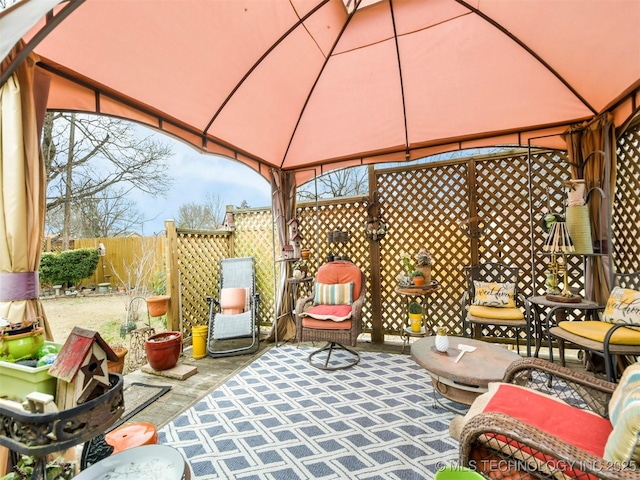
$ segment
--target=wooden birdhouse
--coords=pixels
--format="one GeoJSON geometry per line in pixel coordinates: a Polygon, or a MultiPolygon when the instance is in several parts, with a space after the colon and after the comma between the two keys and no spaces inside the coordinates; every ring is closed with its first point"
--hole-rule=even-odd
{"type": "Polygon", "coordinates": [[[70,334],[49,371],[50,375],[57,378],[56,403],[60,410],[65,410],[82,404],[105,393],[110,387],[107,361],[118,361],[118,356],[96,331],[75,327],[70,334]]]}
{"type": "Polygon", "coordinates": [[[293,250],[293,258],[297,259],[300,258],[301,252],[301,245],[302,237],[298,229],[298,222],[295,218],[288,221],[289,237],[289,242],[293,250]]]}
{"type": "Polygon", "coordinates": [[[282,260],[287,260],[294,259],[294,250],[292,246],[290,245],[284,245],[282,248],[280,258],[282,260]]]}

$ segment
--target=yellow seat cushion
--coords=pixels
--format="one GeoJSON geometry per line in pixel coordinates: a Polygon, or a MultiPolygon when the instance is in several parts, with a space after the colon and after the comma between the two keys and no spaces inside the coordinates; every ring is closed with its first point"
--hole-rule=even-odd
{"type": "MultiPolygon", "coordinates": [[[[558,323],[558,327],[573,334],[599,342],[603,342],[606,334],[615,324],[599,321],[563,321],[558,323]]],[[[640,332],[627,328],[619,328],[612,336],[610,343],[620,345],[640,345],[640,332]]]]}
{"type": "Polygon", "coordinates": [[[518,308],[491,307],[476,305],[471,305],[469,308],[469,314],[478,317],[483,318],[505,320],[520,320],[524,318],[523,312],[518,308]]]}

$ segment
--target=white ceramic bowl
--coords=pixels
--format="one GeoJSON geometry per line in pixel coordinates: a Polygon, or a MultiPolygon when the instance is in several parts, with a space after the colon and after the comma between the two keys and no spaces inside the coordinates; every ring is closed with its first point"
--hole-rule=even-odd
{"type": "Polygon", "coordinates": [[[124,480],[142,480],[148,478],[155,480],[181,480],[190,478],[190,474],[185,474],[188,467],[183,457],[177,449],[167,445],[145,445],[126,450],[106,458],[87,468],[74,477],[75,480],[101,480],[105,479],[124,480]]]}

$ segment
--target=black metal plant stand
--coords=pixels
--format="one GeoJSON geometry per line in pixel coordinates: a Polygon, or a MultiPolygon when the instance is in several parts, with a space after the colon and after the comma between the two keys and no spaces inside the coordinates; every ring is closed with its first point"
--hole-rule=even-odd
{"type": "Polygon", "coordinates": [[[0,445],[8,448],[12,453],[14,460],[20,455],[28,455],[37,459],[32,477],[33,480],[41,479],[46,480],[46,456],[51,453],[63,451],[81,443],[87,442],[102,434],[107,428],[114,424],[124,411],[123,378],[121,374],[109,373],[110,389],[104,394],[77,407],[53,413],[33,413],[16,410],[8,407],[0,406],[0,445]]]}

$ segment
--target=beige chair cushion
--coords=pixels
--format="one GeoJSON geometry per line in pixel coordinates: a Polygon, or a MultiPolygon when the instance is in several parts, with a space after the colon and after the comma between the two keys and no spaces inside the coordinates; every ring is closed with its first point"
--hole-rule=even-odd
{"type": "Polygon", "coordinates": [[[616,324],[623,323],[640,323],[640,292],[635,290],[626,289],[619,287],[613,287],[602,316],[602,321],[616,324]]]}

